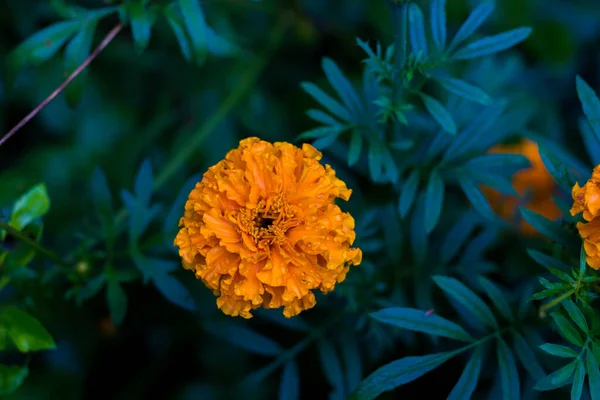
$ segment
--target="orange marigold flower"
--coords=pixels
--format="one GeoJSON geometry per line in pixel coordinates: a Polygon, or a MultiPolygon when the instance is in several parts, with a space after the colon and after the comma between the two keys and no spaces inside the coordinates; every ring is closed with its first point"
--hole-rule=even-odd
{"type": "Polygon", "coordinates": [[[586,260],[589,266],[596,270],[600,269],[600,218],[593,218],[589,223],[577,222],[577,228],[580,235],[584,240],[584,249],[586,253],[586,260]]]}
{"type": "MultiPolygon", "coordinates": [[[[504,219],[511,222],[517,219],[519,206],[523,206],[551,220],[559,218],[562,213],[551,197],[555,187],[555,182],[543,163],[536,143],[528,139],[524,139],[518,143],[506,145],[497,145],[490,149],[488,153],[509,154],[523,154],[530,162],[532,167],[516,172],[512,178],[512,184],[519,197],[504,195],[496,190],[488,187],[483,187],[482,190],[494,210],[504,219]]],[[[539,233],[526,221],[520,218],[519,229],[522,234],[529,236],[537,235],[539,233]]]]}
{"type": "Polygon", "coordinates": [[[289,318],[316,305],[313,290],[319,289],[324,293],[331,291],[337,282],[343,282],[350,266],[360,264],[362,256],[361,249],[351,247],[355,239],[354,219],[334,204],[336,198],[348,200],[352,192],[329,165],[320,165],[321,153],[310,145],[304,144],[301,149],[289,143],[271,143],[255,138],[241,140],[239,147],[229,152],[224,159],[209,169],[190,194],[179,224],[181,228],[174,242],[179,249],[183,267],[193,271],[218,298],[217,305],[225,314],[252,318],[251,310],[259,307],[272,308],[284,307],[283,314],[289,318]]]}
{"type": "Polygon", "coordinates": [[[570,211],[573,216],[583,212],[583,217],[586,221],[590,221],[599,215],[600,215],[600,165],[594,168],[592,176],[582,188],[576,182],[572,189],[572,195],[574,202],[570,211]]]}

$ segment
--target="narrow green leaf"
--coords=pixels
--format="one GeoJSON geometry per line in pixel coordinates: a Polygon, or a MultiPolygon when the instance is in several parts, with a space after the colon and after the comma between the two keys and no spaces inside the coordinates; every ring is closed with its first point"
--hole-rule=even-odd
{"type": "Polygon", "coordinates": [[[440,125],[445,131],[453,135],[457,134],[457,128],[452,116],[444,107],[438,100],[430,96],[421,93],[420,96],[422,99],[427,110],[430,114],[440,125]]]}
{"type": "Polygon", "coordinates": [[[169,274],[164,274],[162,275],[153,277],[153,283],[165,298],[172,303],[189,311],[195,310],[196,306],[186,287],[175,277],[169,274]]]}
{"type": "Polygon", "coordinates": [[[563,337],[571,343],[581,347],[584,343],[584,341],[579,333],[575,327],[571,323],[568,319],[554,311],[551,315],[560,332],[563,337]]]}
{"type": "Polygon", "coordinates": [[[279,391],[278,400],[296,400],[300,398],[300,379],[297,366],[295,361],[291,360],[286,363],[283,370],[279,387],[279,391]]]}
{"type": "Polygon", "coordinates": [[[473,181],[464,180],[460,184],[461,187],[466,196],[469,201],[477,211],[479,213],[484,217],[490,219],[496,219],[495,215],[489,203],[485,197],[477,186],[473,181]]]}
{"type": "Polygon", "coordinates": [[[19,198],[17,200],[14,205],[9,223],[14,229],[21,230],[24,228],[35,219],[41,217],[47,213],[50,207],[50,201],[44,184],[41,183],[34,186],[19,198]]]}
{"type": "Polygon", "coordinates": [[[345,380],[341,361],[333,346],[327,340],[320,340],[317,344],[322,370],[329,384],[333,387],[333,391],[331,395],[333,397],[345,398],[345,380]]]}
{"type": "Polygon", "coordinates": [[[343,121],[347,122],[351,122],[353,119],[350,114],[349,111],[336,100],[331,97],[318,87],[312,83],[308,82],[305,82],[301,84],[302,89],[314,98],[318,102],[330,112],[341,119],[343,121]]]}
{"type": "MultiPolygon", "coordinates": [[[[547,219],[543,216],[522,206],[520,209],[521,214],[526,221],[539,232],[550,239],[558,243],[569,247],[573,247],[577,240],[574,236],[567,231],[558,223],[547,219]]],[[[578,243],[576,247],[580,247],[578,243]]]]}
{"type": "Polygon", "coordinates": [[[306,113],[307,116],[312,119],[324,125],[341,125],[341,123],[336,119],[329,115],[329,114],[317,109],[309,109],[306,113]]]}
{"type": "Polygon", "coordinates": [[[435,78],[446,90],[464,99],[486,105],[492,104],[492,99],[485,91],[462,80],[450,77],[445,77],[441,78],[435,78]]]}
{"type": "Polygon", "coordinates": [[[356,129],[352,131],[349,148],[348,155],[348,166],[352,166],[356,164],[359,160],[363,145],[363,140],[361,132],[356,129]]]}
{"type": "Polygon", "coordinates": [[[151,29],[155,19],[155,17],[152,10],[147,8],[145,4],[141,2],[129,2],[127,7],[131,17],[131,24],[132,34],[134,41],[134,46],[137,53],[140,54],[146,49],[149,43],[151,35],[151,29]]]}
{"type": "Polygon", "coordinates": [[[595,358],[593,353],[588,349],[586,353],[587,373],[588,373],[589,387],[591,395],[591,400],[600,400],[600,368],[595,358]]]}
{"type": "Polygon", "coordinates": [[[279,344],[268,337],[261,334],[243,325],[232,322],[212,322],[209,324],[205,324],[204,327],[207,331],[216,336],[252,353],[265,356],[278,356],[283,350],[279,344]]]}
{"type": "MultiPolygon", "coordinates": [[[[70,40],[65,49],[65,59],[64,64],[65,74],[69,75],[78,67],[83,63],[90,53],[97,24],[97,20],[92,20],[84,25],[80,31],[70,40]]],[[[65,89],[65,94],[67,102],[71,107],[75,107],[79,102],[83,92],[83,88],[87,78],[87,69],[84,69],[65,89]]]]}
{"type": "Polygon", "coordinates": [[[528,27],[522,27],[495,35],[482,38],[465,46],[459,50],[453,55],[453,59],[458,60],[462,60],[475,58],[490,55],[507,49],[514,46],[523,41],[531,34],[532,29],[528,27]]]}
{"type": "Polygon", "coordinates": [[[562,271],[569,271],[570,267],[559,260],[555,258],[542,253],[536,250],[531,249],[527,249],[527,252],[531,258],[537,262],[540,265],[548,269],[556,269],[562,271]]]}
{"type": "Polygon", "coordinates": [[[199,0],[179,0],[179,4],[181,8],[184,24],[189,35],[197,64],[201,64],[205,61],[207,52],[208,42],[207,27],[202,9],[199,0]]]}
{"type": "Polygon", "coordinates": [[[368,314],[373,318],[381,322],[393,325],[399,328],[410,330],[467,342],[474,341],[473,337],[457,324],[435,314],[428,314],[421,310],[409,308],[387,308],[368,314]]]}
{"type": "Polygon", "coordinates": [[[456,47],[470,37],[485,21],[493,11],[495,7],[492,1],[484,1],[473,10],[462,25],[452,40],[448,49],[448,52],[452,52],[456,47]]]}
{"type": "Polygon", "coordinates": [[[567,385],[572,382],[570,380],[577,365],[577,360],[574,361],[566,365],[560,369],[543,378],[537,382],[534,388],[535,390],[542,391],[554,390],[555,389],[567,385]]]}
{"type": "Polygon", "coordinates": [[[472,212],[468,212],[463,214],[463,215],[459,221],[455,223],[446,236],[440,250],[441,255],[441,259],[444,263],[448,263],[453,258],[457,255],[462,246],[464,246],[468,238],[473,232],[477,225],[477,220],[478,216],[472,212]]]}
{"type": "Polygon", "coordinates": [[[550,354],[558,357],[569,358],[574,358],[578,356],[578,353],[570,348],[560,345],[547,343],[540,346],[542,350],[550,354]]]}
{"type": "Polygon", "coordinates": [[[425,36],[424,19],[422,11],[416,3],[410,2],[408,12],[411,48],[414,54],[426,57],[428,53],[427,41],[425,36]]]}
{"type": "Polygon", "coordinates": [[[332,135],[338,135],[345,131],[351,127],[344,125],[331,125],[329,126],[321,126],[302,133],[297,138],[298,140],[311,139],[321,138],[326,137],[332,135]]]}
{"type": "Polygon", "coordinates": [[[512,320],[513,318],[510,306],[506,300],[506,294],[502,292],[500,288],[494,283],[488,279],[483,276],[479,276],[478,279],[479,282],[487,296],[491,299],[495,306],[508,320],[512,320]]]}
{"type": "Polygon", "coordinates": [[[580,253],[579,260],[580,258],[579,267],[579,275],[583,277],[584,277],[587,269],[587,263],[586,259],[587,253],[586,255],[584,243],[582,243],[580,251],[580,253]]]}
{"type": "Polygon", "coordinates": [[[497,339],[497,355],[499,366],[500,377],[502,385],[503,399],[520,399],[520,383],[517,369],[514,357],[511,351],[504,341],[500,338],[497,339]]]}
{"type": "Polygon", "coordinates": [[[193,52],[189,37],[186,31],[183,19],[178,12],[178,4],[172,3],[163,8],[164,15],[172,30],[176,38],[183,56],[187,61],[191,61],[193,52]]]}
{"type": "Polygon", "coordinates": [[[26,312],[14,306],[9,306],[4,308],[0,312],[0,320],[6,327],[7,335],[15,345],[20,352],[27,353],[27,352],[53,349],[56,347],[55,343],[51,335],[42,325],[38,320],[26,312]]]}
{"type": "Polygon", "coordinates": [[[380,394],[405,384],[411,382],[441,365],[448,360],[464,350],[461,349],[453,351],[420,356],[406,357],[392,362],[381,367],[376,370],[365,379],[353,394],[352,399],[369,400],[377,398],[380,394]]]}
{"type": "Polygon", "coordinates": [[[322,61],[322,67],[329,82],[345,105],[350,110],[355,114],[361,114],[364,108],[364,106],[358,94],[350,82],[332,59],[324,57],[322,61]]]}
{"type": "Polygon", "coordinates": [[[445,48],[447,32],[446,31],[446,0],[432,0],[430,7],[430,14],[432,35],[433,41],[435,45],[438,52],[442,52],[445,48]]]}
{"type": "Polygon", "coordinates": [[[438,275],[432,278],[441,290],[468,309],[474,316],[487,325],[493,328],[498,328],[498,324],[492,312],[486,304],[472,291],[459,281],[453,278],[438,275]]]}
{"type": "Polygon", "coordinates": [[[0,363],[0,396],[8,395],[12,393],[18,389],[22,384],[25,379],[28,375],[29,371],[27,366],[8,366],[0,363]]]}
{"type": "Polygon", "coordinates": [[[405,218],[409,211],[414,201],[417,192],[420,179],[420,173],[418,169],[414,169],[409,176],[402,186],[399,202],[399,212],[402,218],[405,218]]]}
{"type": "Polygon", "coordinates": [[[359,340],[358,334],[353,331],[347,330],[340,333],[340,350],[343,361],[346,380],[346,386],[349,392],[353,391],[360,383],[363,377],[362,367],[363,365],[363,361],[361,355],[359,340]]]}
{"type": "Polygon", "coordinates": [[[112,320],[115,326],[119,326],[122,322],[126,314],[127,308],[127,298],[125,293],[120,284],[117,280],[113,279],[108,281],[107,290],[107,302],[111,317],[112,320]]]}
{"type": "Polygon", "coordinates": [[[475,347],[475,349],[468,363],[463,371],[459,380],[452,390],[447,400],[469,400],[475,391],[480,374],[483,361],[482,346],[475,347]]]}
{"type": "Polygon", "coordinates": [[[589,333],[589,328],[587,322],[584,315],[581,310],[577,307],[573,301],[569,299],[565,299],[561,303],[571,318],[584,333],[589,333]]]}
{"type": "Polygon", "coordinates": [[[514,347],[515,353],[523,366],[532,377],[536,380],[540,380],[545,376],[545,372],[538,361],[534,353],[527,342],[520,333],[515,331],[513,332],[514,342],[514,347]]]}
{"type": "Polygon", "coordinates": [[[429,178],[425,199],[427,212],[425,216],[425,229],[427,233],[431,233],[434,229],[438,222],[442,211],[444,195],[444,183],[441,175],[437,170],[433,170],[429,178]]]}
{"type": "Polygon", "coordinates": [[[598,141],[600,141],[600,100],[595,92],[580,76],[576,76],[576,87],[578,96],[582,105],[583,111],[587,119],[590,126],[595,134],[598,141]]]}
{"type": "Polygon", "coordinates": [[[114,242],[115,229],[114,228],[114,218],[111,193],[104,172],[99,168],[95,168],[92,176],[91,189],[93,203],[103,229],[107,242],[112,243],[114,242]]]}
{"type": "Polygon", "coordinates": [[[597,165],[600,164],[600,141],[591,127],[588,120],[582,117],[578,121],[578,125],[584,144],[584,146],[593,165],[597,165]]]}
{"type": "Polygon", "coordinates": [[[579,359],[576,366],[571,393],[571,400],[580,400],[583,390],[584,382],[586,373],[585,368],[585,364],[584,366],[583,360],[579,359]]]}

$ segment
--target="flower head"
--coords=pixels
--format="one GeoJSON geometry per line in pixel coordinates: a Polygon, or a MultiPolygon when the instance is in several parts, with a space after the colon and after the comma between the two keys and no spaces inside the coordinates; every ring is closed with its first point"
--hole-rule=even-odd
{"type": "Polygon", "coordinates": [[[586,255],[587,264],[591,267],[596,270],[600,269],[600,218],[595,218],[588,223],[578,222],[577,227],[580,235],[584,241],[584,248],[586,255]]]}
{"type": "MultiPolygon", "coordinates": [[[[526,139],[515,144],[494,146],[488,153],[509,154],[523,154],[530,162],[532,167],[516,172],[512,178],[512,184],[519,197],[503,195],[495,189],[484,187],[483,192],[494,209],[500,216],[509,221],[515,221],[520,205],[549,219],[555,219],[561,217],[561,211],[551,197],[555,186],[554,180],[544,165],[539,152],[538,145],[530,140],[526,139]]],[[[537,231],[525,220],[520,220],[519,229],[523,234],[529,236],[536,235],[537,231]]]]}
{"type": "Polygon", "coordinates": [[[583,212],[583,217],[586,221],[590,221],[600,214],[600,165],[594,168],[592,176],[582,188],[576,182],[572,189],[572,195],[574,202],[570,211],[573,216],[583,212]]]}
{"type": "Polygon", "coordinates": [[[255,138],[241,140],[239,147],[229,152],[224,159],[209,169],[190,194],[179,224],[181,228],[175,240],[184,268],[194,271],[197,277],[218,296],[217,305],[225,314],[250,318],[250,311],[259,307],[272,308],[284,307],[283,314],[288,318],[316,305],[313,290],[318,289],[325,293],[333,290],[335,284],[344,280],[350,266],[360,264],[362,255],[360,249],[351,247],[355,239],[354,220],[350,214],[344,212],[334,203],[336,198],[348,200],[352,193],[329,165],[320,165],[321,153],[307,143],[300,148],[288,143],[271,143],[255,138]]]}

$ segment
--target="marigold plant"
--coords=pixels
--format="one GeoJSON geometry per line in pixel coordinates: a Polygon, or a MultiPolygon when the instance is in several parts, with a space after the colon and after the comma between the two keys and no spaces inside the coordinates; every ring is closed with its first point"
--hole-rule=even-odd
{"type": "Polygon", "coordinates": [[[181,228],[175,240],[185,268],[193,271],[218,298],[217,305],[225,314],[251,318],[250,310],[260,307],[271,308],[284,307],[283,314],[288,318],[316,305],[313,290],[319,289],[324,293],[331,291],[337,282],[343,282],[350,266],[359,264],[362,256],[360,249],[350,247],[355,240],[354,219],[334,204],[336,198],[348,200],[352,192],[329,165],[320,165],[321,153],[309,144],[304,144],[301,149],[291,144],[279,142],[272,144],[253,137],[241,141],[238,148],[229,152],[224,159],[209,169],[190,194],[180,224],[181,228]]]}

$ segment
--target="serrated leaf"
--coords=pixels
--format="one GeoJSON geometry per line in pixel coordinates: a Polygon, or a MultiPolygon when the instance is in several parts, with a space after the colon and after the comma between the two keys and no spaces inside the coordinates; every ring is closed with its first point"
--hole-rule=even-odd
{"type": "Polygon", "coordinates": [[[432,278],[438,286],[448,296],[454,299],[465,307],[478,319],[490,327],[497,329],[498,328],[498,324],[489,307],[472,291],[459,281],[454,278],[436,275],[432,278]]]}
{"type": "Polygon", "coordinates": [[[456,34],[453,38],[448,49],[449,53],[460,44],[471,36],[485,21],[493,11],[495,7],[492,1],[484,1],[471,12],[456,34]]]}
{"type": "Polygon", "coordinates": [[[547,343],[540,346],[542,350],[550,354],[558,357],[569,358],[573,358],[578,356],[578,353],[570,348],[560,345],[547,343]]]}
{"type": "Polygon", "coordinates": [[[506,300],[506,294],[501,291],[497,285],[485,277],[479,275],[478,280],[483,289],[486,295],[491,299],[495,306],[503,315],[503,316],[509,320],[512,320],[513,318],[510,306],[506,300]]]}
{"type": "Polygon", "coordinates": [[[458,350],[421,356],[406,357],[392,362],[381,367],[376,370],[365,379],[353,394],[352,399],[371,400],[377,398],[380,394],[415,380],[439,366],[462,351],[462,349],[458,350]]]}
{"type": "Polygon", "coordinates": [[[430,10],[431,28],[433,41],[435,45],[438,52],[442,52],[445,48],[447,31],[446,33],[446,0],[431,0],[430,10]]]}
{"type": "Polygon", "coordinates": [[[584,364],[582,360],[580,359],[577,364],[575,371],[571,393],[571,400],[580,400],[583,390],[584,382],[586,373],[584,364]]]}
{"type": "Polygon", "coordinates": [[[190,39],[197,64],[201,64],[205,61],[208,47],[208,40],[207,27],[203,11],[199,0],[179,0],[179,3],[182,13],[184,24],[190,39]]]}
{"type": "Polygon", "coordinates": [[[127,297],[120,284],[117,280],[109,280],[107,287],[107,302],[112,320],[115,326],[119,326],[122,322],[126,314],[127,308],[127,297]]]}
{"type": "MultiPolygon", "coordinates": [[[[91,20],[83,26],[79,32],[70,40],[65,49],[65,58],[64,65],[65,73],[69,75],[80,65],[83,63],[90,53],[97,24],[97,20],[91,20]]],[[[73,79],[65,89],[66,102],[72,107],[76,106],[79,102],[83,92],[83,88],[87,78],[87,69],[85,69],[74,79],[73,79]]]]}
{"type": "Polygon", "coordinates": [[[29,371],[27,366],[8,366],[0,363],[0,395],[8,395],[12,393],[20,387],[25,379],[28,375],[29,371]]]}
{"type": "Polygon", "coordinates": [[[576,88],[579,99],[582,105],[583,111],[592,130],[595,133],[597,141],[600,141],[600,100],[595,92],[578,74],[576,77],[576,88]]]}
{"type": "Polygon", "coordinates": [[[233,322],[215,322],[204,325],[204,328],[217,337],[227,341],[251,353],[266,356],[277,356],[284,350],[279,344],[268,337],[261,334],[243,325],[233,322]]]}
{"type": "Polygon", "coordinates": [[[483,360],[482,347],[478,345],[475,349],[470,359],[462,373],[457,383],[452,390],[447,399],[448,400],[469,400],[474,392],[478,382],[481,370],[483,360]]]}
{"type": "Polygon", "coordinates": [[[534,228],[543,235],[552,240],[568,247],[573,247],[576,243],[576,238],[567,231],[558,223],[547,219],[543,216],[531,210],[521,207],[520,208],[521,216],[534,228]]]}
{"type": "Polygon", "coordinates": [[[17,200],[14,204],[9,225],[20,231],[37,218],[44,216],[48,211],[50,207],[50,200],[46,190],[45,184],[41,183],[33,187],[20,197],[17,200]]]}
{"type": "Polygon", "coordinates": [[[581,347],[584,343],[584,341],[579,333],[575,327],[571,323],[568,319],[554,311],[551,315],[562,336],[571,343],[581,347]]]}
{"type": "Polygon", "coordinates": [[[458,60],[462,60],[475,58],[490,55],[510,48],[525,40],[531,33],[532,29],[528,27],[524,27],[515,29],[495,35],[482,38],[465,46],[459,50],[453,55],[453,59],[458,60]]]}
{"type": "Polygon", "coordinates": [[[14,306],[10,306],[3,308],[0,312],[0,320],[6,328],[7,337],[11,340],[20,352],[26,353],[34,351],[53,349],[56,347],[54,340],[50,334],[37,319],[26,312],[14,306]]]}
{"type": "Polygon", "coordinates": [[[428,53],[427,41],[425,35],[424,20],[423,13],[416,3],[409,3],[408,16],[409,20],[410,40],[412,50],[414,54],[426,57],[428,53]]]}
{"type": "Polygon", "coordinates": [[[592,352],[588,348],[586,355],[586,361],[590,392],[592,400],[600,400],[600,368],[592,352]]]}
{"type": "Polygon", "coordinates": [[[329,82],[346,106],[348,110],[352,111],[355,115],[362,113],[364,106],[358,94],[350,82],[332,59],[324,57],[322,61],[322,67],[329,82]]]}
{"type": "Polygon", "coordinates": [[[430,96],[421,93],[420,96],[424,103],[425,107],[429,113],[438,124],[447,132],[453,135],[455,135],[457,131],[456,125],[452,116],[444,107],[438,100],[430,96]]]}
{"type": "Polygon", "coordinates": [[[317,345],[318,348],[321,365],[322,370],[329,384],[333,387],[333,391],[330,395],[330,397],[337,398],[345,398],[345,381],[341,361],[333,346],[327,340],[320,340],[317,345]]]}
{"type": "Polygon", "coordinates": [[[484,90],[470,84],[462,80],[450,77],[435,78],[446,90],[464,99],[486,105],[492,104],[492,99],[484,90]]]}
{"type": "Polygon", "coordinates": [[[514,345],[515,353],[523,366],[527,371],[535,380],[539,380],[545,376],[545,371],[541,366],[527,342],[520,333],[515,331],[513,332],[514,340],[514,345]]]}
{"type": "Polygon", "coordinates": [[[193,52],[189,37],[186,31],[185,26],[183,19],[177,12],[178,11],[176,3],[172,3],[163,8],[164,15],[172,30],[176,38],[183,56],[187,61],[191,61],[193,52]]]}
{"type": "Polygon", "coordinates": [[[149,43],[151,35],[151,29],[154,22],[155,18],[151,9],[147,9],[145,4],[142,2],[129,2],[127,6],[131,19],[131,24],[132,34],[134,41],[134,46],[137,53],[140,54],[146,49],[149,43]]]}
{"type": "Polygon", "coordinates": [[[347,122],[351,122],[352,118],[348,110],[342,106],[339,102],[328,95],[322,90],[312,83],[308,82],[305,82],[301,84],[302,89],[310,95],[319,103],[334,115],[338,117],[343,121],[347,122]]]}
{"type": "Polygon", "coordinates": [[[299,399],[300,395],[300,380],[297,366],[295,361],[291,360],[286,363],[283,369],[279,386],[278,400],[295,400],[299,399]]]}
{"type": "Polygon", "coordinates": [[[587,322],[584,315],[581,310],[577,307],[573,301],[569,299],[564,299],[561,303],[571,318],[584,333],[589,333],[589,328],[587,322]]]}
{"type": "Polygon", "coordinates": [[[441,175],[437,170],[433,170],[430,175],[426,191],[425,200],[425,207],[427,211],[425,215],[425,230],[428,234],[432,232],[439,220],[443,206],[444,194],[444,183],[441,175]]]}
{"type": "Polygon", "coordinates": [[[499,370],[502,387],[503,399],[520,399],[521,395],[520,383],[517,369],[514,357],[508,346],[506,344],[501,338],[498,338],[497,343],[497,357],[499,364],[499,370]]]}
{"type": "Polygon", "coordinates": [[[409,176],[402,186],[399,202],[399,212],[402,218],[405,218],[409,211],[415,199],[416,194],[418,190],[418,186],[420,181],[420,173],[418,169],[414,169],[409,176]]]}
{"type": "Polygon", "coordinates": [[[352,166],[356,164],[359,160],[363,145],[363,140],[361,132],[357,130],[353,130],[351,135],[348,154],[348,166],[352,166]]]}
{"type": "Polygon", "coordinates": [[[421,310],[409,308],[387,308],[368,314],[373,318],[381,322],[393,325],[399,328],[410,330],[453,339],[468,342],[474,341],[473,337],[457,324],[435,314],[428,314],[421,310]]]}

